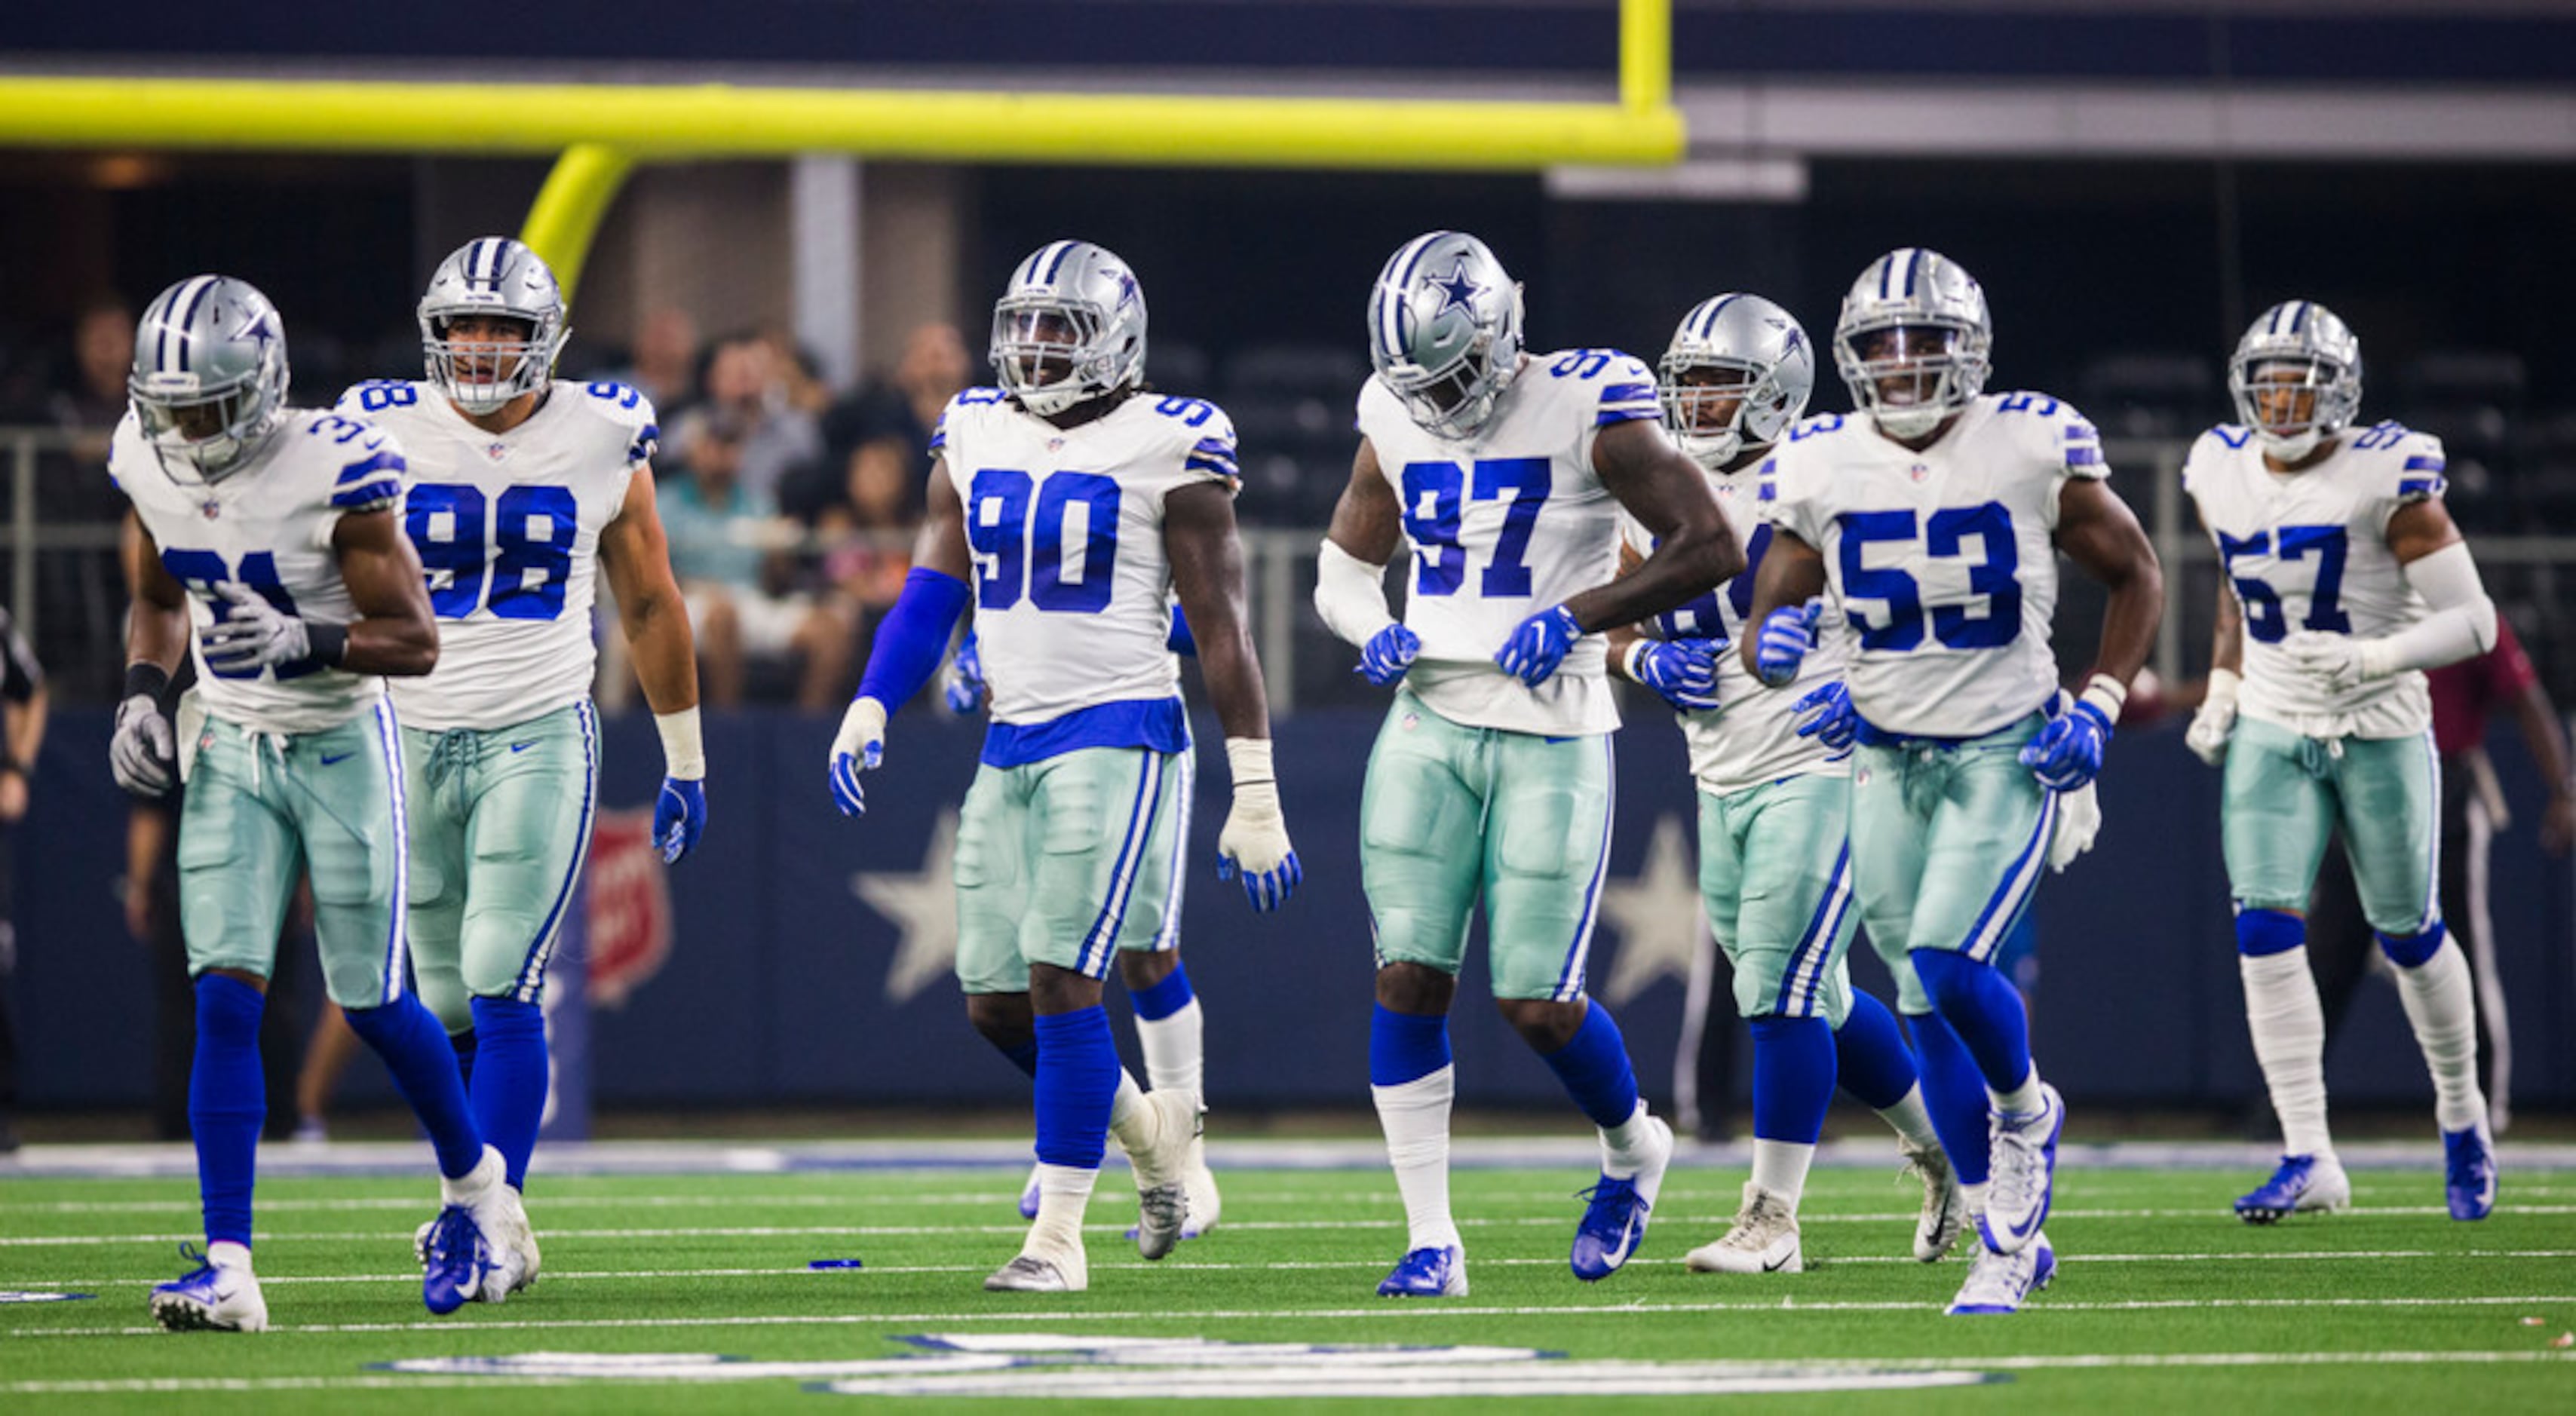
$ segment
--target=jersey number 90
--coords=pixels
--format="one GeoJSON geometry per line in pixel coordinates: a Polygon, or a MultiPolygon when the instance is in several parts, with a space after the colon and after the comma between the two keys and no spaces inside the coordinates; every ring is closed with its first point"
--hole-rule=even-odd
{"type": "Polygon", "coordinates": [[[973,475],[965,509],[967,538],[978,564],[976,603],[980,609],[1005,610],[1027,598],[1039,611],[1096,614],[1109,605],[1113,590],[1121,491],[1114,478],[1094,473],[1058,471],[1040,483],[1025,471],[984,468],[973,475]],[[1081,525],[1079,540],[1072,539],[1075,522],[1081,525]]]}

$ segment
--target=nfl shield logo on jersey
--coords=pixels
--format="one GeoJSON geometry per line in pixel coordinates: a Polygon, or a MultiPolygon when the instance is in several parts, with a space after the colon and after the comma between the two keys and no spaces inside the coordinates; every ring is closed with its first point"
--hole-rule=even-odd
{"type": "Polygon", "coordinates": [[[493,461],[497,462],[505,458],[510,450],[506,442],[496,440],[488,444],[485,449],[486,453],[493,461]]]}
{"type": "Polygon", "coordinates": [[[1912,480],[1917,483],[1922,483],[1928,478],[1930,471],[1928,464],[1919,461],[1912,464],[1908,471],[1912,480]]]}

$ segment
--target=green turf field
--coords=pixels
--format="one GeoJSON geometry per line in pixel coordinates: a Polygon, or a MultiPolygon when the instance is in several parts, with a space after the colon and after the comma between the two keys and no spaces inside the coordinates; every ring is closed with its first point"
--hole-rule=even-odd
{"type": "Polygon", "coordinates": [[[1461,1171],[1455,1184],[1474,1293],[1463,1299],[1395,1304],[1371,1293],[1402,1247],[1401,1209],[1383,1171],[1223,1169],[1224,1226],[1157,1265],[1142,1264],[1118,1232],[1133,1210],[1114,1164],[1093,1209],[1090,1292],[1049,1298],[985,1294],[979,1280],[1017,1250],[1016,1171],[993,1168],[541,1178],[529,1207],[544,1239],[544,1280],[512,1301],[432,1320],[421,1307],[409,1236],[426,1214],[421,1181],[376,1178],[263,1180],[257,1258],[275,1329],[263,1335],[163,1334],[150,1328],[145,1292],[182,1271],[174,1246],[196,1233],[195,1187],[185,1179],[0,1179],[0,1290],[95,1293],[91,1301],[0,1303],[0,1411],[162,1410],[179,1395],[195,1410],[556,1412],[830,1411],[839,1402],[953,1389],[934,1409],[1028,1409],[1015,1392],[1074,1399],[1142,1394],[1447,1397],[1446,1407],[1561,1412],[1638,1390],[1620,1410],[1706,1410],[1712,1401],[1883,1410],[2235,1410],[2576,1411],[2576,1353],[2549,1345],[2576,1325],[2576,1171],[2507,1170],[2503,1207],[2477,1226],[2445,1217],[2435,1171],[2354,1170],[2357,1212],[2252,1230],[2227,1214],[2227,1200],[2259,1175],[2233,1170],[2065,1169],[2048,1232],[2064,1259],[2057,1284],[2014,1318],[1943,1318],[1966,1264],[1918,1265],[1907,1256],[1914,1198],[1884,1169],[1819,1169],[1803,1210],[1808,1273],[1760,1280],[1692,1275],[1679,1256],[1724,1229],[1742,1172],[1676,1170],[1640,1259],[1599,1287],[1579,1284],[1565,1268],[1581,1167],[1461,1171]],[[538,1367],[401,1371],[380,1363],[557,1354],[538,1367]],[[651,1380],[593,1375],[603,1354],[662,1354],[651,1380]],[[1311,1350],[1336,1345],[1425,1348],[1400,1354],[1311,1350]],[[861,1270],[810,1271],[825,1258],[862,1258],[861,1270]],[[716,1356],[805,1367],[721,1367],[716,1356]]]}

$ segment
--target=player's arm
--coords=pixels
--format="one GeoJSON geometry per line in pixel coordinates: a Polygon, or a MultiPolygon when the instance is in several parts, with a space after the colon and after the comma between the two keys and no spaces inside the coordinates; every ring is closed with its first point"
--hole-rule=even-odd
{"type": "MultiPolygon", "coordinates": [[[[1679,711],[1708,711],[1718,707],[1715,655],[1724,652],[1724,646],[1705,638],[1659,641],[1648,638],[1637,623],[1615,625],[1607,631],[1612,671],[1655,692],[1679,711]]],[[[1618,574],[1623,577],[1636,573],[1646,559],[1623,537],[1620,549],[1618,574]]]]}
{"type": "Polygon", "coordinates": [[[698,842],[707,818],[704,790],[706,772],[693,637],[685,605],[669,565],[667,539],[659,517],[655,482],[649,467],[639,467],[630,478],[618,513],[601,532],[598,552],[616,602],[640,686],[655,715],[666,761],[665,783],[657,796],[653,840],[668,864],[681,859],[698,842]]]}
{"type": "Polygon", "coordinates": [[[1420,649],[1419,637],[1396,620],[1385,597],[1384,570],[1400,544],[1401,507],[1381,468],[1372,442],[1363,436],[1355,455],[1351,478],[1336,505],[1319,555],[1314,604],[1322,620],[1335,634],[1363,651],[1358,673],[1381,687],[1401,679],[1420,649]]]}
{"type": "Polygon", "coordinates": [[[1759,627],[1736,647],[1742,665],[1764,683],[1777,687],[1793,679],[1805,651],[1812,647],[1817,612],[1811,605],[1826,589],[1827,577],[1821,553],[1788,527],[1774,521],[1772,537],[1756,573],[1750,610],[1743,623],[1759,627]]]}
{"type": "Polygon", "coordinates": [[[1747,558],[1717,506],[1701,469],[1671,443],[1654,421],[1640,419],[1617,423],[1598,432],[1591,461],[1604,486],[1655,539],[1655,548],[1632,572],[1569,598],[1564,605],[1584,631],[1632,623],[1701,595],[1744,569],[1747,558]]]}
{"type": "MultiPolygon", "coordinates": [[[[1609,662],[1613,672],[1633,682],[1644,682],[1628,662],[1628,656],[1649,642],[1636,621],[1612,626],[1606,632],[1609,648],[1609,662]]],[[[1617,574],[1623,578],[1633,574],[1643,562],[1643,557],[1624,537],[1620,547],[1617,574]]]]}
{"type": "Polygon", "coordinates": [[[343,513],[332,530],[332,545],[358,617],[344,627],[307,622],[311,658],[352,673],[397,676],[426,676],[437,662],[439,644],[423,567],[391,508],[343,513]]]}
{"type": "Polygon", "coordinates": [[[2056,545],[2109,593],[2099,650],[2083,695],[2116,720],[2127,689],[2152,652],[2163,605],[2162,571],[2153,546],[2131,510],[2099,477],[2072,477],[2060,488],[2056,545]]]}
{"type": "Polygon", "coordinates": [[[2399,506],[2387,523],[2387,542],[2406,580],[2429,607],[2429,613],[2404,629],[2374,639],[2300,629],[2287,637],[2283,647],[2291,661],[2341,690],[2404,672],[2439,667],[2488,652],[2497,642],[2498,615],[2464,539],[2438,499],[2427,498],[2399,506]]]}
{"type": "Polygon", "coordinates": [[[881,762],[888,714],[917,694],[945,657],[957,619],[968,608],[972,563],[963,506],[942,456],[933,456],[924,523],[916,536],[912,566],[898,599],[876,630],[861,684],[836,734],[829,766],[829,787],[843,815],[859,815],[866,809],[858,773],[881,762]]]}
{"type": "Polygon", "coordinates": [[[1209,481],[1174,489],[1164,499],[1164,538],[1175,590],[1195,644],[1202,674],[1222,727],[1233,786],[1233,805],[1219,838],[1220,878],[1240,873],[1254,908],[1269,911],[1285,901],[1303,876],[1285,827],[1279,801],[1261,669],[1245,623],[1242,552],[1229,488],[1209,481]]]}
{"type": "Polygon", "coordinates": [[[2546,690],[2534,677],[2507,700],[2548,792],[2539,832],[2542,848],[2551,855],[2566,854],[2576,833],[2576,774],[2572,774],[2569,746],[2564,726],[2546,690]]]}
{"type": "Polygon", "coordinates": [[[111,741],[111,768],[118,785],[131,794],[148,799],[165,795],[176,779],[175,733],[162,700],[187,643],[188,617],[185,591],[165,568],[155,539],[135,514],[128,512],[121,544],[124,571],[132,601],[127,630],[127,671],[111,741]]]}

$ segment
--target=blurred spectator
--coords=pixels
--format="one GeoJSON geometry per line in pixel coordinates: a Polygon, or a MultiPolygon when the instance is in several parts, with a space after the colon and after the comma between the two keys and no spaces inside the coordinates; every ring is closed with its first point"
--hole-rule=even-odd
{"type": "Polygon", "coordinates": [[[662,307],[649,314],[636,334],[631,367],[601,376],[635,387],[651,400],[663,425],[670,426],[698,398],[699,332],[690,314],[676,307],[662,307]]]}
{"type": "Polygon", "coordinates": [[[672,435],[668,442],[692,472],[716,466],[729,484],[755,496],[766,507],[774,508],[782,480],[797,466],[814,462],[822,452],[817,420],[790,402],[791,383],[770,343],[758,336],[737,336],[721,341],[708,361],[703,400],[668,426],[672,435]]]}
{"type": "Polygon", "coordinates": [[[73,329],[73,382],[55,391],[48,406],[53,423],[76,434],[72,457],[85,468],[104,468],[111,431],[124,414],[128,404],[127,382],[132,369],[136,318],[120,297],[97,296],[84,305],[73,329]]]}
{"type": "Polygon", "coordinates": [[[795,525],[779,517],[773,498],[740,479],[741,450],[721,437],[710,436],[693,459],[691,477],[662,484],[660,512],[669,543],[671,563],[688,605],[705,674],[702,686],[711,705],[729,709],[742,703],[751,659],[785,659],[798,666],[798,705],[813,712],[834,709],[845,695],[855,630],[836,596],[819,596],[796,587],[793,549],[802,539],[795,525]]]}
{"type": "Polygon", "coordinates": [[[35,500],[38,519],[56,536],[64,526],[84,528],[69,535],[94,535],[97,544],[53,547],[38,553],[34,604],[13,607],[32,631],[36,653],[52,668],[54,685],[68,700],[110,699],[123,669],[120,578],[112,536],[127,506],[104,469],[110,434],[127,409],[126,385],[133,359],[135,318],[121,299],[103,294],[84,304],[73,328],[70,371],[47,397],[46,419],[70,437],[70,448],[39,456],[35,500]]]}
{"type": "Polygon", "coordinates": [[[48,705],[42,670],[5,610],[0,608],[0,1155],[15,1151],[20,1143],[14,1125],[19,1100],[18,1043],[13,984],[16,956],[13,867],[16,835],[29,809],[31,775],[47,726],[48,705]]]}
{"type": "Polygon", "coordinates": [[[922,515],[930,464],[929,439],[948,401],[967,385],[972,369],[963,340],[955,326],[935,322],[914,329],[891,379],[872,382],[832,409],[825,419],[826,465],[840,473],[839,498],[817,522],[832,538],[824,564],[825,576],[872,616],[891,606],[910,567],[910,534],[922,515]]]}

